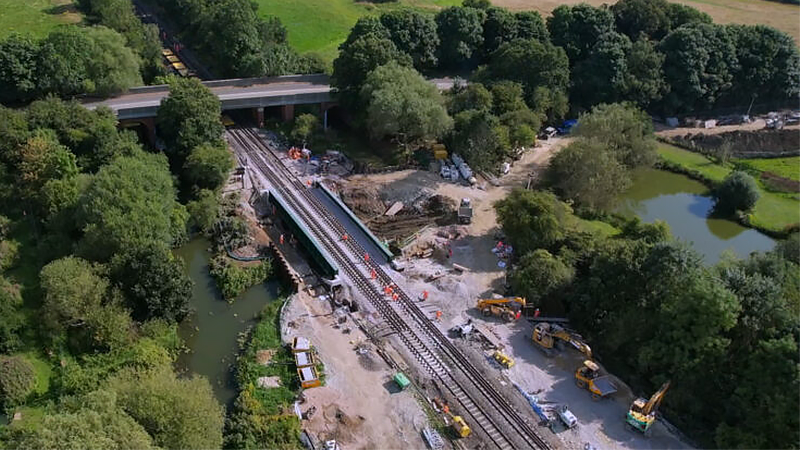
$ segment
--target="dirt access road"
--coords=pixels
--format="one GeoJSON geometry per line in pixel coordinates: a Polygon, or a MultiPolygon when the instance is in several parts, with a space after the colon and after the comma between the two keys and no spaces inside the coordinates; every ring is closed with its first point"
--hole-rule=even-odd
{"type": "MultiPolygon", "coordinates": [[[[525,186],[530,176],[537,176],[553,154],[567,143],[568,139],[553,139],[524,154],[500,180],[500,186],[487,185],[485,190],[446,182],[436,173],[410,170],[384,174],[349,177],[348,183],[378,185],[381,193],[402,198],[421,188],[429,189],[458,201],[465,196],[472,199],[474,210],[473,222],[467,226],[432,227],[421,234],[416,242],[435,241],[435,246],[449,245],[453,252],[452,257],[441,251],[435,252],[431,258],[410,259],[404,274],[409,292],[429,291],[430,295],[425,308],[444,312],[440,328],[445,331],[472,318],[491,339],[516,360],[516,365],[505,373],[509,382],[515,382],[528,392],[535,393],[547,405],[567,404],[581,424],[575,429],[561,432],[557,436],[565,448],[582,448],[588,443],[599,449],[678,449],[691,448],[659,421],[649,439],[626,429],[624,417],[634,397],[628,388],[619,382],[619,392],[613,398],[595,403],[587,391],[579,389],[574,383],[574,371],[583,362],[580,354],[569,350],[553,358],[546,358],[530,341],[532,326],[524,320],[508,324],[482,318],[474,307],[476,299],[502,292],[505,270],[498,266],[498,259],[491,251],[497,243],[496,236],[499,229],[493,203],[505,197],[514,187],[525,186]],[[465,267],[469,271],[458,275],[452,272],[453,262],[465,267]],[[449,240],[441,236],[445,230],[458,236],[449,240]],[[426,281],[433,275],[447,273],[431,282],[426,281]]],[[[484,351],[473,345],[475,353],[484,351]]]]}

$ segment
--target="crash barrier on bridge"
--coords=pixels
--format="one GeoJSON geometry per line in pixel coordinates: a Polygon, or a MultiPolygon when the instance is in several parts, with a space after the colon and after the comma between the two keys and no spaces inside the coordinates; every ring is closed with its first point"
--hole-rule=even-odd
{"type": "Polygon", "coordinates": [[[384,256],[386,257],[387,261],[391,261],[394,257],[394,255],[383,242],[376,237],[346,205],[342,202],[340,198],[331,191],[322,183],[318,181],[314,181],[314,186],[320,188],[325,194],[328,197],[332,200],[350,217],[369,239],[373,241],[384,256]]]}
{"type": "Polygon", "coordinates": [[[274,208],[275,213],[279,216],[290,230],[291,234],[284,237],[287,245],[293,236],[303,247],[309,256],[313,265],[319,272],[324,277],[335,280],[339,272],[339,267],[328,252],[324,248],[316,239],[297,215],[295,211],[288,206],[288,204],[282,196],[273,190],[269,190],[268,193],[269,202],[274,208]]]}
{"type": "MultiPolygon", "coordinates": [[[[330,80],[328,75],[322,74],[310,74],[308,75],[290,75],[271,77],[245,78],[204,81],[201,83],[208,88],[221,87],[245,87],[264,84],[294,82],[301,83],[306,83],[329,84],[330,80]]],[[[142,94],[146,93],[169,92],[169,84],[158,85],[133,87],[124,92],[111,96],[113,98],[121,95],[142,94]]],[[[86,100],[93,96],[85,96],[86,100]]]]}

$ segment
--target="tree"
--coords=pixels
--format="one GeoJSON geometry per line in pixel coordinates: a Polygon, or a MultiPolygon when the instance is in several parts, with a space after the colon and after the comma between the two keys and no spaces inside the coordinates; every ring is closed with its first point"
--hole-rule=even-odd
{"type": "Polygon", "coordinates": [[[199,191],[196,200],[191,201],[185,206],[190,217],[191,223],[205,233],[209,234],[219,217],[220,211],[219,201],[215,192],[205,189],[199,191]]]}
{"type": "Polygon", "coordinates": [[[563,116],[567,109],[567,100],[566,91],[569,81],[569,63],[563,49],[554,46],[547,42],[543,43],[535,40],[518,40],[502,45],[492,56],[483,76],[491,80],[508,80],[518,82],[523,86],[528,104],[533,111],[544,114],[552,120],[563,116]]]}
{"type": "Polygon", "coordinates": [[[174,257],[163,243],[151,242],[139,247],[125,249],[123,253],[117,254],[112,261],[112,278],[123,293],[135,319],[141,322],[160,317],[168,321],[180,322],[188,313],[193,284],[187,275],[182,261],[174,257]]]}
{"type": "Polygon", "coordinates": [[[447,136],[446,143],[451,152],[460,154],[470,165],[474,169],[484,170],[492,168],[503,157],[503,151],[508,149],[502,147],[501,136],[498,136],[497,129],[499,123],[496,117],[492,115],[486,110],[464,110],[454,116],[452,133],[447,136]]]}
{"type": "Polygon", "coordinates": [[[547,170],[546,176],[550,183],[559,193],[564,198],[572,200],[578,205],[592,209],[602,209],[611,206],[620,194],[630,186],[631,180],[626,170],[606,148],[603,144],[597,141],[586,139],[580,139],[573,142],[556,154],[552,159],[547,170]]]}
{"type": "Polygon", "coordinates": [[[167,449],[215,448],[222,447],[223,410],[214,397],[210,385],[206,379],[201,377],[177,378],[168,365],[167,367],[142,372],[126,371],[108,381],[109,388],[117,393],[120,407],[146,429],[152,437],[155,445],[167,449]]]}
{"type": "Polygon", "coordinates": [[[615,32],[609,32],[599,36],[596,42],[586,54],[586,58],[575,63],[572,72],[572,101],[587,108],[597,104],[619,101],[626,89],[626,83],[628,79],[627,55],[631,49],[631,42],[626,36],[615,32]]]}
{"type": "Polygon", "coordinates": [[[643,36],[657,41],[661,39],[671,30],[672,24],[667,11],[669,3],[665,0],[621,0],[611,6],[611,10],[615,17],[617,29],[626,35],[632,40],[637,40],[643,36]]]}
{"type": "Polygon", "coordinates": [[[367,77],[361,91],[361,96],[367,107],[367,126],[373,138],[394,137],[404,148],[407,155],[410,150],[409,145],[424,139],[437,139],[444,135],[452,126],[452,122],[444,107],[444,101],[437,88],[426,80],[413,69],[391,62],[372,71],[367,77]]]}
{"type": "Polygon", "coordinates": [[[721,185],[714,190],[713,194],[716,200],[715,210],[725,214],[730,214],[736,211],[748,211],[754,207],[760,195],[755,181],[752,176],[742,171],[733,171],[724,179],[721,185]]]}
{"type": "Polygon", "coordinates": [[[516,29],[517,33],[516,38],[523,40],[535,39],[545,43],[550,40],[549,32],[545,23],[538,11],[520,11],[515,14],[517,25],[516,29]]]}
{"type": "Polygon", "coordinates": [[[711,16],[690,6],[677,3],[668,2],[666,11],[670,21],[670,26],[672,30],[674,30],[685,24],[701,23],[710,24],[714,23],[711,16]]]}
{"type": "Polygon", "coordinates": [[[783,240],[778,242],[776,246],[776,250],[783,258],[796,264],[800,264],[800,232],[793,232],[790,236],[783,240]]]}
{"type": "Polygon", "coordinates": [[[38,65],[40,69],[40,89],[47,92],[53,92],[62,95],[70,95],[80,93],[95,93],[104,95],[125,90],[130,87],[143,84],[139,72],[139,60],[130,48],[126,47],[124,38],[115,31],[100,26],[88,28],[69,27],[57,28],[43,41],[38,65]]]}
{"type": "Polygon", "coordinates": [[[221,111],[219,99],[196,78],[174,78],[170,84],[170,94],[162,100],[157,115],[158,133],[165,142],[172,167],[177,169],[182,168],[186,159],[194,148],[204,144],[208,144],[223,147],[222,136],[224,129],[220,119],[221,111]]]}
{"type": "MultiPolygon", "coordinates": [[[[399,65],[408,66],[412,64],[410,57],[397,49],[393,42],[387,37],[383,37],[380,33],[374,32],[345,41],[339,48],[339,55],[333,63],[333,69],[332,84],[338,89],[338,96],[348,109],[352,111],[362,110],[366,106],[359,102],[362,88],[368,74],[378,67],[394,61],[399,65]]],[[[356,31],[356,27],[351,32],[351,37],[356,31]]],[[[378,21],[379,26],[389,35],[378,21]]]]}
{"type": "Polygon", "coordinates": [[[295,123],[291,133],[292,138],[296,141],[302,142],[304,147],[309,138],[319,127],[319,120],[317,116],[312,114],[302,114],[295,119],[295,123]]]}
{"type": "Polygon", "coordinates": [[[629,168],[654,165],[657,156],[652,121],[648,114],[628,104],[609,104],[596,106],[591,112],[580,117],[576,129],[571,133],[576,136],[594,139],[608,149],[617,161],[629,168]]]}
{"type": "Polygon", "coordinates": [[[516,39],[518,26],[517,21],[517,16],[503,8],[495,7],[491,7],[486,10],[486,17],[483,24],[483,58],[485,59],[505,42],[509,42],[516,39]]]}
{"type": "Polygon", "coordinates": [[[712,106],[731,88],[734,76],[738,68],[738,59],[732,38],[725,27],[707,24],[694,24],[681,27],[668,34],[659,44],[658,50],[665,55],[664,68],[665,78],[670,87],[670,92],[664,97],[664,107],[668,111],[686,111],[696,109],[706,109],[712,106]]]}
{"type": "Polygon", "coordinates": [[[492,106],[492,95],[484,85],[479,83],[471,83],[464,87],[454,87],[453,91],[448,99],[448,112],[451,114],[456,114],[463,111],[470,110],[479,110],[488,111],[492,106]]]}
{"type": "Polygon", "coordinates": [[[507,113],[522,110],[527,110],[528,108],[524,100],[524,92],[523,87],[520,83],[504,80],[495,83],[491,85],[491,103],[492,111],[495,115],[500,116],[507,113]]]}
{"type": "Polygon", "coordinates": [[[13,34],[0,42],[0,102],[6,104],[27,101],[35,95],[38,84],[38,77],[36,64],[40,45],[28,36],[13,34]]]}
{"type": "Polygon", "coordinates": [[[223,75],[231,77],[250,77],[263,76],[265,69],[263,59],[261,55],[263,43],[260,33],[259,21],[255,10],[250,2],[246,0],[224,0],[213,2],[206,2],[206,9],[199,19],[199,34],[202,38],[202,47],[210,53],[223,75]]]}
{"type": "Polygon", "coordinates": [[[0,405],[9,409],[23,403],[24,401],[33,390],[36,383],[36,377],[33,366],[26,360],[19,356],[0,356],[0,405]]]}
{"type": "Polygon", "coordinates": [[[602,34],[615,32],[614,17],[609,9],[605,7],[595,7],[583,2],[573,6],[561,5],[554,9],[551,16],[547,20],[547,26],[551,36],[553,44],[564,49],[569,60],[571,67],[588,56],[591,49],[602,34]]]}
{"type": "Polygon", "coordinates": [[[204,189],[215,190],[223,185],[226,181],[230,172],[233,168],[233,159],[230,152],[226,146],[214,145],[206,143],[198,146],[193,149],[184,163],[184,179],[196,189],[204,189]]]}
{"type": "Polygon", "coordinates": [[[38,426],[9,433],[8,444],[13,448],[24,450],[32,450],[44,448],[59,450],[79,448],[90,450],[115,449],[140,449],[147,450],[155,448],[151,439],[147,432],[129,416],[120,410],[117,404],[117,396],[111,391],[96,391],[80,398],[65,398],[56,413],[47,412],[38,426]]]}
{"type": "Polygon", "coordinates": [[[731,104],[742,104],[751,98],[756,98],[760,101],[781,100],[797,96],[800,91],[800,53],[791,36],[768,26],[758,25],[753,26],[739,25],[728,25],[727,29],[732,37],[736,51],[739,67],[735,74],[730,93],[731,104]]]}
{"type": "Polygon", "coordinates": [[[110,289],[108,280],[99,275],[99,268],[82,259],[70,256],[50,263],[41,270],[40,277],[44,298],[43,313],[45,324],[54,334],[54,340],[59,340],[63,334],[78,348],[89,347],[99,349],[112,349],[128,343],[130,339],[132,325],[128,312],[121,308],[110,289]]]}
{"type": "Polygon", "coordinates": [[[0,353],[9,353],[15,350],[21,346],[20,332],[22,332],[25,325],[25,319],[22,312],[19,309],[22,304],[22,299],[19,291],[19,287],[11,284],[8,280],[0,275],[0,353]]]}
{"type": "Polygon", "coordinates": [[[414,67],[419,70],[435,67],[438,61],[436,52],[440,42],[436,23],[431,15],[408,9],[402,9],[380,15],[380,22],[385,27],[398,50],[411,56],[414,67]]]}
{"type": "Polygon", "coordinates": [[[441,67],[454,69],[456,68],[473,67],[476,61],[474,57],[483,44],[483,23],[487,15],[484,10],[468,7],[450,7],[440,11],[436,16],[436,20],[440,42],[439,51],[439,63],[441,67]]]}
{"type": "Polygon", "coordinates": [[[647,39],[639,39],[633,43],[628,51],[626,62],[627,70],[624,76],[624,88],[621,98],[631,102],[643,109],[647,109],[652,104],[661,100],[669,88],[664,78],[663,64],[665,56],[657,51],[655,45],[647,39]]]}
{"type": "Polygon", "coordinates": [[[101,261],[109,260],[112,255],[125,248],[132,248],[153,240],[171,245],[184,239],[187,218],[185,208],[176,201],[176,193],[164,156],[142,153],[134,157],[120,157],[101,169],[91,180],[89,185],[79,201],[78,222],[84,233],[80,243],[80,253],[101,261]]]}
{"type": "Polygon", "coordinates": [[[543,306],[551,311],[557,307],[556,299],[560,296],[571,281],[575,272],[559,258],[543,249],[537,249],[532,252],[524,254],[511,274],[511,284],[516,294],[525,297],[530,305],[543,306]]]}
{"type": "Polygon", "coordinates": [[[509,239],[514,245],[516,253],[523,255],[537,249],[543,249],[550,250],[556,248],[565,235],[565,229],[569,224],[571,211],[568,206],[561,202],[552,194],[548,192],[515,189],[506,198],[499,201],[494,205],[498,217],[498,221],[509,239]]]}

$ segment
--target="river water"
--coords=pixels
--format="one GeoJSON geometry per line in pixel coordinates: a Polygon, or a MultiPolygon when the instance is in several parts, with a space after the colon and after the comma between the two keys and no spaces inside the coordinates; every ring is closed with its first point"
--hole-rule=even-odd
{"type": "Polygon", "coordinates": [[[766,251],[774,248],[775,240],[753,229],[744,227],[730,220],[710,217],[714,202],[704,185],[683,175],[656,169],[646,169],[635,172],[633,185],[620,199],[616,211],[628,216],[636,215],[646,222],[662,220],[668,224],[674,237],[689,242],[703,256],[706,263],[711,264],[716,263],[724,251],[731,250],[740,257],[745,257],[753,251],[766,251]]]}
{"type": "Polygon", "coordinates": [[[209,271],[209,261],[212,254],[207,250],[211,243],[203,238],[196,238],[174,252],[185,261],[190,278],[194,281],[193,295],[191,305],[195,311],[180,325],[180,334],[191,352],[181,355],[177,363],[178,369],[205,376],[209,379],[217,399],[223,405],[230,405],[237,395],[232,369],[239,348],[238,339],[241,333],[255,323],[255,318],[268,302],[278,297],[278,282],[270,281],[254,286],[238,297],[233,304],[229,304],[222,298],[209,271]]]}

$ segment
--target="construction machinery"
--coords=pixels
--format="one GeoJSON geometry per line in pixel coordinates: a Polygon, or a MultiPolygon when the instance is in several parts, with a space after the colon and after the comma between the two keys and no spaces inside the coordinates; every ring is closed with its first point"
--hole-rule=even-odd
{"type": "Polygon", "coordinates": [[[466,224],[470,224],[472,219],[473,214],[473,210],[471,204],[471,200],[468,198],[462,198],[458,210],[458,219],[459,223],[466,224]]]}
{"type": "Polygon", "coordinates": [[[499,350],[497,350],[493,353],[493,357],[496,362],[507,369],[509,369],[514,366],[515,362],[513,358],[507,355],[499,350]]]}
{"type": "Polygon", "coordinates": [[[526,300],[521,297],[503,297],[501,298],[479,299],[477,303],[477,307],[485,317],[492,315],[501,317],[508,322],[519,318],[522,314],[522,310],[526,305],[526,300]]]}
{"type": "Polygon", "coordinates": [[[566,342],[570,344],[575,348],[585,354],[588,358],[592,358],[592,352],[590,346],[584,342],[581,336],[566,329],[558,324],[545,322],[540,322],[535,325],[532,335],[533,342],[543,351],[549,356],[553,355],[557,346],[561,342],[566,342]]]}
{"type": "Polygon", "coordinates": [[[666,381],[656,393],[652,395],[649,401],[642,398],[637,398],[632,404],[626,416],[626,421],[629,425],[643,433],[648,434],[648,431],[655,421],[657,410],[666,392],[670,386],[670,382],[666,381]]]}
{"type": "Polygon", "coordinates": [[[464,420],[461,416],[452,416],[453,423],[452,424],[453,429],[459,437],[464,438],[468,437],[471,433],[471,430],[464,420]]]}
{"type": "Polygon", "coordinates": [[[617,391],[616,386],[612,383],[611,379],[608,375],[600,376],[600,367],[594,362],[589,360],[585,360],[582,365],[575,371],[576,385],[580,388],[590,390],[593,400],[597,400],[609,396],[617,391]]]}

